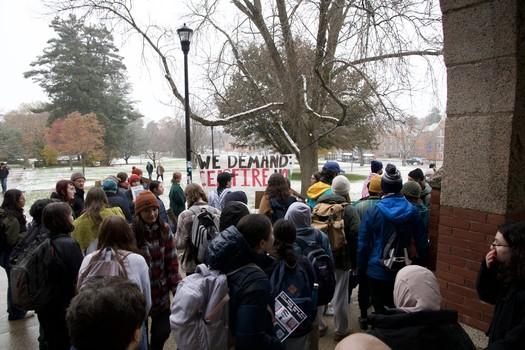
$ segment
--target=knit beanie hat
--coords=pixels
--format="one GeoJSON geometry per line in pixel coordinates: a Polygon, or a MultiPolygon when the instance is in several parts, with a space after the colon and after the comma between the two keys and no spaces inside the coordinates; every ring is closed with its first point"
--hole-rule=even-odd
{"type": "Polygon", "coordinates": [[[160,207],[159,203],[156,197],[152,192],[148,190],[144,190],[138,194],[135,200],[135,213],[137,214],[146,209],[150,207],[156,207],[158,210],[160,207]]]}
{"type": "Polygon", "coordinates": [[[349,194],[350,188],[350,183],[348,179],[343,175],[338,175],[333,179],[331,187],[334,194],[342,196],[349,194]]]}
{"type": "Polygon", "coordinates": [[[397,169],[395,165],[388,163],[382,176],[381,181],[381,186],[382,192],[386,194],[391,193],[399,193],[402,188],[402,178],[400,173],[397,169]]]}
{"type": "Polygon", "coordinates": [[[420,196],[421,191],[421,187],[418,182],[411,181],[407,181],[403,186],[401,191],[404,196],[407,197],[418,199],[420,196]]]}
{"type": "Polygon", "coordinates": [[[117,183],[114,179],[110,178],[108,178],[103,181],[102,188],[105,192],[112,193],[116,193],[117,191],[117,183]]]}
{"type": "Polygon", "coordinates": [[[423,171],[419,168],[416,168],[408,173],[408,176],[416,180],[418,180],[423,181],[425,178],[423,171]]]}
{"type": "Polygon", "coordinates": [[[373,177],[369,184],[369,192],[380,194],[382,193],[381,187],[381,183],[382,177],[378,175],[373,177]]]}
{"type": "Polygon", "coordinates": [[[140,177],[138,175],[134,174],[132,174],[131,176],[130,174],[129,180],[128,180],[130,184],[135,181],[140,181],[140,177]]]}
{"type": "Polygon", "coordinates": [[[85,181],[85,175],[81,172],[74,172],[71,176],[71,181],[74,181],[78,179],[83,178],[85,181]]]}
{"type": "Polygon", "coordinates": [[[374,160],[372,160],[371,163],[371,172],[376,173],[382,169],[383,167],[383,166],[382,162],[374,160]]]}

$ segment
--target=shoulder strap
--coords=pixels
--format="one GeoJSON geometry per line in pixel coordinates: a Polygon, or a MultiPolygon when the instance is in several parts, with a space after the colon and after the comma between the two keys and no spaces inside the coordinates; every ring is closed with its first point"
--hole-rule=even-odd
{"type": "Polygon", "coordinates": [[[298,245],[302,253],[308,246],[308,244],[304,239],[297,236],[296,239],[295,243],[298,245]]]}

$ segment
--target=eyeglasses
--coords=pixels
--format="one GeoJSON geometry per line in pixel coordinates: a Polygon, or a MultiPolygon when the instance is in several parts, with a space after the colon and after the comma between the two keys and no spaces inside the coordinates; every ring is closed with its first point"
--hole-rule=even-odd
{"type": "Polygon", "coordinates": [[[510,245],[501,244],[496,241],[495,241],[490,245],[493,247],[509,247],[510,245]]]}

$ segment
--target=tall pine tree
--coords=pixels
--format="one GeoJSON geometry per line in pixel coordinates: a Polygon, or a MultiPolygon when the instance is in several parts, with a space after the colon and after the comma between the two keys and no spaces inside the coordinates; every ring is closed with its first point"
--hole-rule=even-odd
{"type": "Polygon", "coordinates": [[[100,124],[104,126],[106,132],[104,141],[107,161],[114,157],[120,157],[119,150],[125,136],[122,131],[127,124],[141,117],[140,113],[134,109],[133,104],[128,97],[132,86],[127,82],[126,69],[123,60],[114,44],[112,35],[104,26],[87,25],[73,14],[66,19],[55,18],[50,26],[56,32],[57,37],[50,39],[44,53],[31,63],[33,69],[24,73],[24,78],[31,78],[39,84],[47,94],[50,100],[42,110],[50,113],[49,126],[58,119],[64,118],[71,113],[78,112],[83,115],[94,112],[100,124]]]}

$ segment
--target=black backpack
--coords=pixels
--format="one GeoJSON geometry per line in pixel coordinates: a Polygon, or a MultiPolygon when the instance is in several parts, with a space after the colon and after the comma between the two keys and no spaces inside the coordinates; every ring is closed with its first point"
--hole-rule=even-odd
{"type": "Polygon", "coordinates": [[[290,205],[297,201],[296,197],[290,196],[284,201],[281,201],[274,198],[270,199],[270,205],[272,210],[271,215],[271,219],[272,223],[274,223],[278,220],[284,218],[287,211],[290,205]]]}
{"type": "Polygon", "coordinates": [[[410,243],[410,240],[408,240],[408,244],[403,244],[402,233],[403,235],[403,227],[398,228],[392,224],[394,229],[382,250],[382,254],[379,260],[379,264],[389,271],[396,272],[400,270],[404,267],[412,264],[412,262],[409,258],[408,251],[410,243]]]}
{"type": "Polygon", "coordinates": [[[333,297],[335,290],[335,273],[334,262],[328,253],[322,248],[322,233],[315,229],[315,241],[306,242],[303,238],[297,237],[295,242],[299,247],[303,256],[307,257],[313,265],[319,286],[319,291],[317,305],[325,305],[329,303],[333,297]]]}
{"type": "Polygon", "coordinates": [[[61,295],[60,288],[57,278],[59,274],[59,269],[65,270],[62,261],[56,256],[52,238],[51,239],[47,235],[39,237],[28,245],[24,251],[20,253],[15,264],[11,267],[10,278],[10,284],[12,295],[13,304],[17,307],[26,310],[35,310],[37,311],[45,309],[56,302],[57,295],[61,295]]]}

